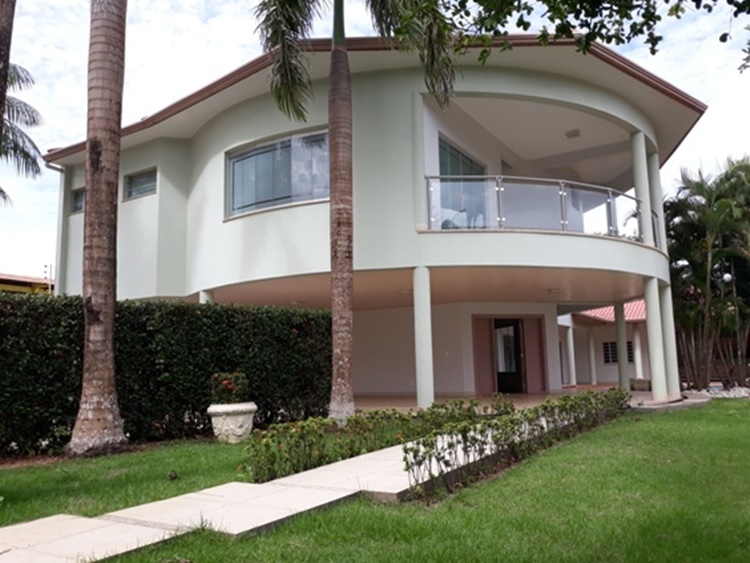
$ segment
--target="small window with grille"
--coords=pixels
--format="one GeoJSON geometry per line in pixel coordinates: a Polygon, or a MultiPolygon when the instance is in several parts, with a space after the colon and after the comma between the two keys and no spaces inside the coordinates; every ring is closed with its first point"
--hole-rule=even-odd
{"type": "MultiPolygon", "coordinates": [[[[603,356],[605,364],[615,364],[618,362],[617,343],[615,342],[603,342],[603,356]]],[[[627,363],[634,363],[633,341],[627,341],[627,363]]]]}

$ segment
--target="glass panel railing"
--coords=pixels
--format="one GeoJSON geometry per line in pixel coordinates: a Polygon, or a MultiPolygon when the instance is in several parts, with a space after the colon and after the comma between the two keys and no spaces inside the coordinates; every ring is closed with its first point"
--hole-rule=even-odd
{"type": "Polygon", "coordinates": [[[610,194],[608,190],[596,190],[575,184],[565,183],[564,188],[564,218],[567,231],[603,236],[611,234],[609,206],[610,202],[610,194]]]}
{"type": "Polygon", "coordinates": [[[456,177],[427,177],[429,220],[430,230],[499,229],[526,229],[564,231],[593,235],[618,237],[642,241],[641,209],[638,199],[609,188],[564,180],[512,177],[484,177],[476,176],[456,177]]]}
{"type": "Polygon", "coordinates": [[[502,227],[547,230],[563,230],[562,207],[562,200],[559,183],[555,182],[546,183],[542,180],[512,178],[514,179],[503,178],[501,182],[501,196],[500,200],[501,220],[502,227]]]}
{"type": "Polygon", "coordinates": [[[494,178],[472,177],[442,177],[440,178],[428,178],[428,195],[430,226],[430,230],[477,229],[498,228],[497,213],[497,183],[494,178]]]}
{"type": "Polygon", "coordinates": [[[642,240],[641,236],[642,230],[641,226],[640,203],[634,197],[614,191],[612,201],[612,217],[613,229],[612,236],[638,241],[642,240]]]}

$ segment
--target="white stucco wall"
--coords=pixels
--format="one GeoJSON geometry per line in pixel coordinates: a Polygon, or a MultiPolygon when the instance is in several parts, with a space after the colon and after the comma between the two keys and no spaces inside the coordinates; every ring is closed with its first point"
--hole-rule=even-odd
{"type": "MultiPolygon", "coordinates": [[[[587,384],[591,382],[589,364],[588,339],[588,331],[593,330],[596,359],[595,366],[598,384],[618,384],[618,364],[604,364],[603,342],[616,342],[616,329],[614,325],[600,325],[602,326],[584,327],[578,326],[574,328],[576,371],[578,384],[587,384]]],[[[640,324],[643,375],[644,379],[650,379],[649,356],[645,322],[640,324]]],[[[564,369],[567,370],[567,352],[565,328],[567,325],[560,323],[558,335],[561,346],[564,369]]],[[[636,370],[635,363],[627,362],[628,378],[636,378],[636,370]]],[[[626,323],[627,341],[633,341],[633,323],[626,323]]]]}
{"type": "MultiPolygon", "coordinates": [[[[189,141],[163,139],[122,151],[118,192],[118,239],[117,244],[118,266],[118,298],[180,297],[184,295],[186,200],[189,189],[189,141]],[[126,176],[156,168],[157,180],[157,193],[127,200],[124,196],[124,184],[126,176]]],[[[66,267],[57,290],[65,294],[79,294],[82,290],[83,213],[70,213],[71,190],[85,187],[85,170],[83,165],[66,168],[66,186],[63,207],[61,240],[66,243],[59,253],[59,260],[66,267]]]]}
{"type": "MultiPolygon", "coordinates": [[[[311,202],[260,211],[229,219],[225,218],[226,152],[297,133],[325,129],[327,119],[325,82],[317,82],[307,124],[292,123],[278,111],[268,93],[241,103],[210,119],[191,139],[155,141],[123,151],[121,175],[156,167],[158,172],[158,194],[131,201],[120,201],[118,298],[187,297],[203,290],[244,282],[324,272],[329,268],[328,202],[311,202]]],[[[486,165],[489,174],[501,173],[502,148],[481,125],[456,108],[441,113],[427,97],[420,68],[357,74],[352,81],[354,104],[354,267],[360,270],[442,266],[544,266],[627,271],[668,280],[667,257],[653,249],[623,241],[573,235],[526,232],[428,233],[417,231],[425,223],[426,197],[423,174],[437,172],[437,139],[441,135],[459,144],[486,165]]],[[[456,88],[458,96],[526,98],[577,107],[619,124],[627,130],[642,129],[653,143],[654,134],[643,113],[619,95],[559,76],[519,70],[476,67],[459,74],[456,88]]],[[[65,269],[61,291],[71,294],[80,291],[80,217],[62,216],[66,233],[61,263],[65,269]]],[[[82,186],[82,166],[77,166],[66,180],[69,189],[82,186]]]]}

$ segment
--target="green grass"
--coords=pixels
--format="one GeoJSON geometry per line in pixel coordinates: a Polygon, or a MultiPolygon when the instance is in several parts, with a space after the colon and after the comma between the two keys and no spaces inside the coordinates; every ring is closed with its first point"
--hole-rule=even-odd
{"type": "Polygon", "coordinates": [[[750,400],[715,401],[703,408],[662,414],[630,415],[545,452],[488,481],[470,487],[436,504],[383,505],[364,499],[300,517],[268,534],[235,540],[204,529],[113,561],[152,562],[187,560],[194,562],[257,561],[453,561],[649,562],[750,561],[750,400]]]}
{"type": "Polygon", "coordinates": [[[221,444],[215,441],[177,441],[158,445],[140,451],[72,461],[63,461],[46,465],[0,470],[0,494],[4,499],[0,504],[0,526],[39,518],[60,513],[92,516],[209,487],[234,480],[244,480],[243,474],[237,470],[244,457],[244,446],[221,444]],[[173,480],[167,478],[170,471],[176,472],[178,478],[173,480]]]}

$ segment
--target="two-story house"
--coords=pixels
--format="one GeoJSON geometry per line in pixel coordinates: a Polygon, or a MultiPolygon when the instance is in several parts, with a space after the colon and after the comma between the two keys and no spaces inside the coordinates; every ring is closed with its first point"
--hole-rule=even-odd
{"type": "MultiPolygon", "coordinates": [[[[462,56],[451,107],[443,112],[427,94],[417,56],[394,51],[378,38],[349,40],[354,108],[355,395],[416,395],[420,405],[430,404],[436,396],[469,396],[505,392],[555,392],[563,385],[557,316],[610,304],[621,318],[624,303],[645,298],[650,374],[655,402],[680,398],[659,170],[706,109],[702,103],[599,44],[584,56],[567,40],[542,48],[532,36],[516,36],[512,51],[494,54],[482,65],[473,51],[462,56]]],[[[325,308],[330,304],[329,269],[327,78],[330,40],[311,42],[311,66],[315,95],[307,123],[290,122],[275,106],[267,88],[271,56],[264,55],[193,94],[123,130],[118,238],[118,299],[170,299],[325,308]]],[[[45,159],[63,168],[60,196],[57,292],[69,295],[81,292],[85,145],[81,143],[49,152],[45,159]]]]}

